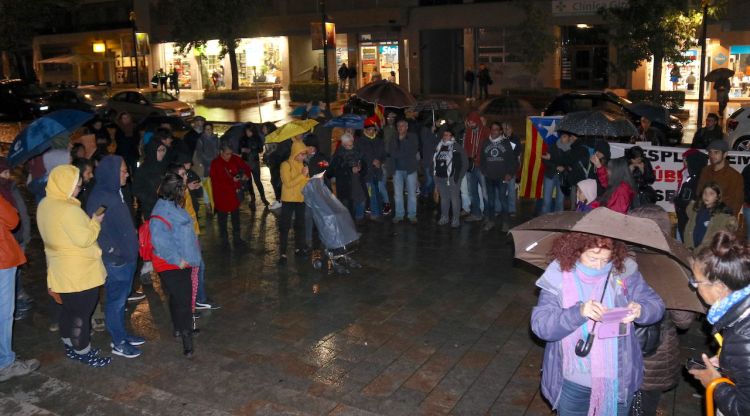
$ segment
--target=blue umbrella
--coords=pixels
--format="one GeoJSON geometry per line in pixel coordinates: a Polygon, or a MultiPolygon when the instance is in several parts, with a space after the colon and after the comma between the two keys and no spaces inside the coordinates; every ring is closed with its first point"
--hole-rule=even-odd
{"type": "Polygon", "coordinates": [[[18,165],[50,148],[53,140],[57,137],[70,133],[81,127],[96,115],[93,113],[76,110],[60,110],[51,113],[34,121],[16,136],[8,155],[8,159],[11,166],[18,165]]]}
{"type": "Polygon", "coordinates": [[[325,123],[324,127],[334,127],[358,129],[364,129],[364,119],[362,116],[355,114],[348,113],[332,119],[325,123]]]}

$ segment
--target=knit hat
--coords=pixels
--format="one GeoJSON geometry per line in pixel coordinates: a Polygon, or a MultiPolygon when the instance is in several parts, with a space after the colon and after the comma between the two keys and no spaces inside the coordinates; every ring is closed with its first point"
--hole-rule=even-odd
{"type": "Polygon", "coordinates": [[[590,203],[597,199],[597,182],[593,179],[586,179],[578,182],[577,186],[581,191],[586,199],[586,203],[590,203]]]}
{"type": "Polygon", "coordinates": [[[713,150],[718,150],[722,152],[728,152],[729,150],[729,145],[723,140],[714,140],[709,143],[709,144],[707,148],[708,151],[713,150]]]}

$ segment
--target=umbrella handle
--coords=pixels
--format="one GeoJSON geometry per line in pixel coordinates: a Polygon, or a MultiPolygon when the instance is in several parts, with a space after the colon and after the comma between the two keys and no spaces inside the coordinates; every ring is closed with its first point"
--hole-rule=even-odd
{"type": "Polygon", "coordinates": [[[576,345],[575,350],[575,354],[580,357],[586,357],[590,353],[594,339],[593,331],[597,323],[595,322],[591,333],[589,333],[585,341],[583,339],[579,339],[576,345]]]}

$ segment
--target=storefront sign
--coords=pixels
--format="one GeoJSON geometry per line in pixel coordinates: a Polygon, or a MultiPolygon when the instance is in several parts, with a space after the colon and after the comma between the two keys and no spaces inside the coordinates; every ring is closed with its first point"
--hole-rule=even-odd
{"type": "Polygon", "coordinates": [[[557,16],[573,16],[596,15],[599,9],[603,8],[622,7],[627,6],[628,0],[552,0],[552,15],[557,16]]]}
{"type": "MultiPolygon", "coordinates": [[[[657,204],[669,212],[674,212],[673,200],[683,179],[683,175],[687,173],[683,161],[683,155],[687,148],[663,147],[640,145],[644,150],[644,155],[651,163],[655,174],[656,180],[652,186],[656,191],[658,200],[657,204]]],[[[729,152],[727,159],[731,166],[740,173],[750,162],[750,152],[729,152]]],[[[625,156],[625,150],[633,146],[629,144],[610,143],[611,154],[612,158],[625,156]]]]}
{"type": "Polygon", "coordinates": [[[727,60],[727,56],[724,54],[720,52],[718,54],[714,55],[713,60],[717,65],[723,65],[727,60]]]}

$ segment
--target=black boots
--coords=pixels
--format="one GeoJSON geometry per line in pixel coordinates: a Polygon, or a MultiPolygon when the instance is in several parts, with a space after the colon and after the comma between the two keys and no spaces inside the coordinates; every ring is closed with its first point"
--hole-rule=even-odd
{"type": "Polygon", "coordinates": [[[193,354],[193,334],[191,330],[184,330],[179,333],[182,339],[183,349],[183,353],[187,358],[191,358],[193,354]]]}

